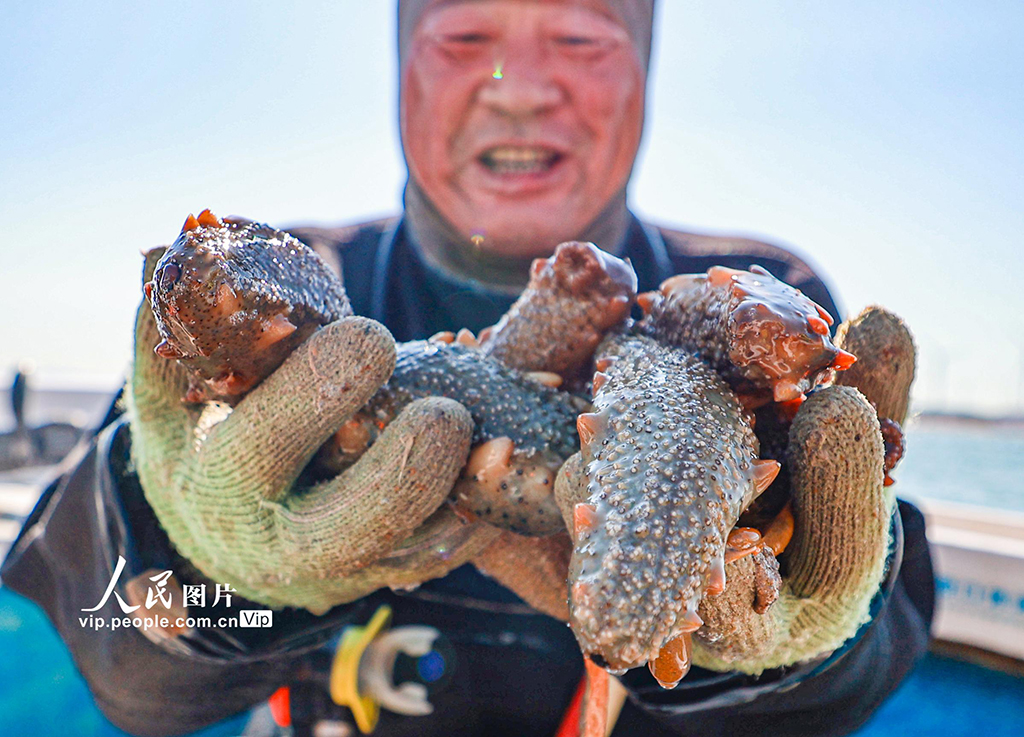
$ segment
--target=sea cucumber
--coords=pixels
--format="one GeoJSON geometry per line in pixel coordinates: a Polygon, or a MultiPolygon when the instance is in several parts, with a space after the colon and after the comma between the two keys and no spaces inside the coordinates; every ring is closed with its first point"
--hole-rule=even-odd
{"type": "Polygon", "coordinates": [[[583,652],[614,672],[651,662],[653,669],[663,648],[670,648],[672,666],[654,673],[668,687],[685,671],[678,663],[688,646],[688,635],[702,624],[696,612],[713,570],[724,567],[725,538],[746,505],[775,478],[778,462],[757,460],[757,444],[745,412],[730,388],[701,359],[644,336],[612,335],[597,351],[601,380],[595,380],[594,412],[580,415],[578,422],[588,499],[573,508],[574,549],[570,569],[570,621],[583,652]]]}
{"type": "Polygon", "coordinates": [[[523,534],[548,535],[565,530],[552,492],[555,475],[565,458],[575,452],[578,405],[571,395],[540,384],[486,356],[478,349],[455,343],[448,344],[437,341],[415,341],[399,345],[395,371],[390,379],[361,411],[365,428],[385,427],[410,401],[427,396],[442,396],[457,400],[469,410],[474,421],[473,451],[453,494],[455,505],[485,522],[523,534]]]}
{"type": "Polygon", "coordinates": [[[782,402],[802,399],[807,391],[830,380],[836,370],[844,370],[853,364],[855,357],[831,344],[829,333],[833,318],[821,307],[759,266],[752,266],[750,272],[715,266],[706,273],[675,276],[662,283],[659,291],[641,294],[638,301],[647,314],[644,324],[649,334],[661,341],[696,353],[721,374],[749,407],[771,401],[782,402]]]}
{"type": "Polygon", "coordinates": [[[591,243],[569,242],[559,245],[549,259],[537,259],[532,263],[530,280],[524,292],[500,321],[482,334],[481,346],[485,353],[518,370],[550,372],[571,380],[589,363],[597,347],[609,330],[624,322],[636,297],[637,276],[628,263],[602,251],[591,243]]]}
{"type": "Polygon", "coordinates": [[[152,280],[145,285],[162,340],[154,349],[162,357],[176,359],[190,371],[193,378],[185,401],[196,402],[217,399],[233,404],[266,377],[317,328],[353,314],[342,284],[318,255],[294,237],[266,225],[240,219],[219,219],[206,209],[197,218],[189,216],[179,236],[158,261],[152,280]]]}

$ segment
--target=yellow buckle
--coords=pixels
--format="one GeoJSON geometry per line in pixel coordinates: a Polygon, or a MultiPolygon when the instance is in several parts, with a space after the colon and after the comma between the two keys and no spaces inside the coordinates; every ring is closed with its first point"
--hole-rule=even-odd
{"type": "Polygon", "coordinates": [[[360,661],[365,650],[377,635],[386,628],[390,621],[392,612],[389,606],[381,605],[365,626],[349,626],[344,630],[333,660],[330,675],[330,696],[336,704],[348,707],[354,716],[357,726],[362,734],[370,734],[374,729],[379,719],[380,703],[370,696],[360,695],[359,690],[358,672],[360,661]]]}

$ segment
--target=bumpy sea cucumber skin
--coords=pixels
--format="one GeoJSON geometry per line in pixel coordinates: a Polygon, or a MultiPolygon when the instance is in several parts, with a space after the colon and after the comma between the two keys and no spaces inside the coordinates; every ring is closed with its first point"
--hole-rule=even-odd
{"type": "Polygon", "coordinates": [[[577,448],[576,420],[579,402],[569,394],[541,385],[471,347],[434,341],[415,341],[399,345],[395,373],[363,409],[362,415],[369,432],[386,425],[409,403],[425,396],[444,396],[461,402],[470,412],[475,424],[473,446],[508,437],[513,447],[508,470],[493,486],[465,474],[456,487],[455,500],[460,507],[488,523],[523,534],[548,535],[565,530],[552,490],[557,469],[577,448]]]}
{"type": "Polygon", "coordinates": [[[645,325],[649,334],[663,342],[695,352],[721,374],[737,392],[743,395],[765,395],[778,401],[796,399],[819,383],[832,378],[832,364],[840,354],[829,338],[828,326],[833,320],[823,309],[796,289],[775,278],[765,270],[755,266],[749,272],[715,266],[705,274],[682,275],[671,278],[662,284],[660,292],[644,294],[642,300],[649,312],[645,325]]]}
{"type": "Polygon", "coordinates": [[[635,667],[654,657],[665,643],[694,628],[694,617],[713,565],[721,565],[727,534],[755,493],[754,470],[758,444],[743,410],[730,388],[700,359],[642,336],[611,336],[597,353],[607,377],[594,398],[595,415],[581,415],[582,454],[587,486],[588,523],[578,526],[570,569],[570,621],[584,654],[596,655],[614,671],[635,667]]]}
{"type": "Polygon", "coordinates": [[[629,263],[604,252],[591,243],[569,242],[558,245],[552,257],[533,261],[529,284],[501,321],[492,328],[482,345],[483,351],[506,365],[520,370],[553,372],[567,379],[575,378],[590,360],[596,348],[607,332],[627,319],[636,295],[637,277],[629,263]]]}
{"type": "Polygon", "coordinates": [[[469,410],[475,422],[474,444],[500,437],[509,437],[520,450],[539,451],[546,448],[564,458],[576,451],[575,421],[577,413],[576,404],[570,394],[541,385],[473,348],[457,344],[444,344],[433,341],[413,341],[399,345],[395,370],[391,378],[368,403],[367,410],[385,417],[400,409],[413,400],[427,396],[442,396],[458,400],[469,410]]]}
{"type": "Polygon", "coordinates": [[[159,260],[152,281],[145,286],[163,342],[157,353],[177,359],[194,374],[190,401],[218,399],[234,403],[266,377],[317,328],[352,314],[342,283],[315,252],[290,235],[263,224],[239,220],[226,220],[221,226],[207,225],[183,231],[159,260]]]}

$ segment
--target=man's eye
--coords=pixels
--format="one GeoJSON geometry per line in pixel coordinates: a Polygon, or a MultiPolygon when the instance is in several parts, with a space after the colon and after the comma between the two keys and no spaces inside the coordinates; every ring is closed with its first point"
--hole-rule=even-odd
{"type": "Polygon", "coordinates": [[[486,52],[492,42],[492,36],[486,33],[474,32],[467,32],[463,33],[452,33],[437,37],[438,47],[448,58],[458,62],[467,62],[475,60],[481,54],[486,52]]]}
{"type": "Polygon", "coordinates": [[[580,36],[561,36],[556,39],[557,43],[564,46],[575,46],[577,47],[597,44],[598,40],[592,37],[580,36]]]}
{"type": "Polygon", "coordinates": [[[442,42],[452,44],[461,44],[470,45],[486,43],[490,38],[487,34],[479,33],[462,33],[460,34],[451,34],[444,37],[442,42]]]}
{"type": "Polygon", "coordinates": [[[615,45],[613,41],[599,36],[579,35],[567,35],[556,36],[554,42],[557,49],[563,54],[572,58],[587,60],[592,60],[600,58],[613,49],[615,45]]]}

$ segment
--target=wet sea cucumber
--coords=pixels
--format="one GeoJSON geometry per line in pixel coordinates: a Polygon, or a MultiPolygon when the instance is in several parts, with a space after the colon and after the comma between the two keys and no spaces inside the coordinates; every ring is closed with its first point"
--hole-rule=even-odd
{"type": "Polygon", "coordinates": [[[591,243],[569,242],[559,245],[551,258],[534,260],[528,286],[500,322],[482,334],[481,346],[484,352],[511,367],[524,371],[550,372],[569,380],[575,379],[592,358],[595,350],[608,331],[624,322],[636,297],[637,276],[629,264],[602,251],[591,243]]]}
{"type": "MultiPolygon", "coordinates": [[[[625,323],[635,297],[637,278],[629,263],[607,254],[590,243],[571,242],[560,244],[550,258],[534,260],[529,285],[501,321],[481,333],[481,348],[507,365],[553,385],[581,386],[590,378],[583,373],[591,365],[594,351],[607,332],[625,323]]],[[[567,576],[572,544],[565,532],[547,537],[528,537],[504,530],[499,538],[473,561],[477,568],[501,583],[539,611],[567,622],[568,618],[567,576]]],[[[535,508],[545,513],[544,522],[550,522],[551,485],[543,486],[545,506],[535,508]]],[[[495,504],[498,500],[491,496],[475,501],[495,504]]],[[[475,493],[487,492],[482,486],[476,485],[475,493]]]]}
{"type": "Polygon", "coordinates": [[[689,350],[700,356],[721,374],[749,407],[771,401],[781,402],[801,399],[805,393],[817,385],[831,380],[835,370],[844,370],[853,364],[855,357],[831,344],[829,332],[833,319],[827,312],[796,289],[777,279],[761,267],[753,266],[749,272],[715,266],[705,274],[678,275],[665,281],[658,292],[645,293],[637,299],[648,315],[644,323],[648,333],[662,342],[689,350]]]}
{"type": "Polygon", "coordinates": [[[295,238],[270,226],[239,219],[219,219],[206,209],[197,218],[189,216],[180,235],[159,260],[152,280],[145,285],[162,340],[154,349],[161,356],[179,361],[193,376],[185,401],[196,402],[217,399],[233,404],[266,377],[317,328],[353,314],[342,284],[318,255],[295,238]]]}
{"type": "Polygon", "coordinates": [[[595,379],[594,412],[580,415],[577,425],[580,434],[587,500],[573,507],[574,550],[570,567],[570,621],[583,652],[615,672],[651,662],[654,668],[663,649],[669,649],[656,675],[669,687],[685,670],[676,663],[689,648],[689,634],[701,625],[696,609],[710,582],[723,579],[725,540],[744,507],[775,478],[779,464],[757,459],[757,443],[745,412],[727,384],[700,359],[644,336],[617,335],[609,338],[597,352],[600,379],[595,379]]]}
{"type": "Polygon", "coordinates": [[[387,425],[408,403],[425,396],[443,396],[461,402],[470,412],[475,424],[473,440],[474,449],[452,496],[458,506],[481,520],[509,530],[536,535],[554,534],[565,529],[552,493],[555,475],[564,460],[575,451],[578,404],[570,395],[543,385],[483,354],[477,349],[457,343],[448,344],[437,341],[416,341],[400,344],[394,374],[359,414],[368,432],[387,425]]]}

